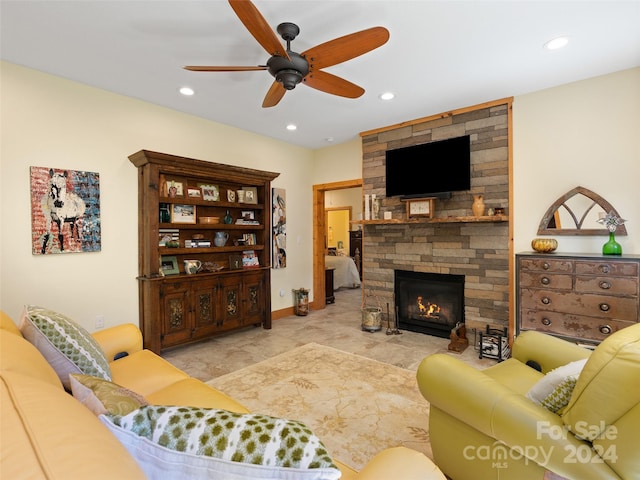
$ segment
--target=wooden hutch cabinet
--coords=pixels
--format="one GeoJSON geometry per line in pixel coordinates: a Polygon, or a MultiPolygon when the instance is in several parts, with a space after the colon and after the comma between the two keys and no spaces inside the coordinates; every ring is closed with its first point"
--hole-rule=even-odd
{"type": "Polygon", "coordinates": [[[607,256],[597,255],[530,254],[523,253],[516,255],[516,269],[517,309],[516,326],[518,331],[537,330],[587,344],[597,344],[616,331],[640,321],[640,255],[607,256]]]}
{"type": "Polygon", "coordinates": [[[145,347],[157,353],[166,348],[206,338],[227,331],[252,325],[271,329],[270,276],[271,250],[270,182],[280,174],[142,150],[130,156],[130,161],[138,168],[139,210],[139,290],[141,327],[145,347]],[[199,261],[201,265],[198,273],[186,274],[185,260],[199,261]]]}

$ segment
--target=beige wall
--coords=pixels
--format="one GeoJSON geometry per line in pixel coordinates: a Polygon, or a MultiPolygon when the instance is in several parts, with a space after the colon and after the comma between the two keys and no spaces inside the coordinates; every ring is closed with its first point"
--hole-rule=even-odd
{"type": "MultiPolygon", "coordinates": [[[[536,235],[539,222],[549,206],[563,194],[577,186],[588,188],[608,200],[626,220],[627,236],[617,238],[625,253],[640,254],[640,68],[625,71],[515,97],[513,106],[514,168],[514,207],[515,211],[514,240],[515,251],[530,251],[530,242],[536,235]]],[[[558,236],[558,252],[600,253],[606,237],[597,236],[581,237],[558,236]]]]}
{"type": "Polygon", "coordinates": [[[104,315],[107,326],[127,322],[138,323],[137,256],[137,169],[127,160],[129,155],[141,149],[146,149],[224,163],[282,172],[272,185],[287,189],[288,264],[286,269],[272,271],[272,307],[275,311],[292,305],[292,289],[312,285],[312,213],[311,204],[313,151],[226,126],[10,64],[2,63],[1,104],[0,255],[0,307],[17,320],[24,304],[38,304],[69,314],[91,331],[95,330],[95,316],[104,315]],[[102,252],[35,256],[31,254],[30,223],[29,166],[46,166],[96,172],[100,173],[102,252]]]}
{"type": "MultiPolygon", "coordinates": [[[[2,62],[1,78],[0,215],[0,308],[17,318],[24,303],[39,304],[68,314],[93,331],[96,315],[105,315],[106,325],[138,321],[137,268],[137,191],[136,170],[126,157],[142,148],[219,162],[281,172],[273,185],[287,190],[288,268],[272,271],[272,304],[274,311],[292,305],[291,289],[312,285],[312,185],[354,179],[362,177],[361,138],[313,151],[44,74],[2,62]],[[100,172],[101,188],[102,252],[96,253],[32,256],[30,244],[29,168],[31,164],[100,172]]],[[[514,101],[514,251],[527,250],[546,208],[558,197],[578,184],[594,191],[610,201],[628,221],[628,237],[619,238],[625,252],[640,254],[640,143],[637,139],[640,128],[640,68],[516,97],[514,101]]],[[[560,251],[599,252],[604,239],[600,237],[559,237],[560,251]]]]}

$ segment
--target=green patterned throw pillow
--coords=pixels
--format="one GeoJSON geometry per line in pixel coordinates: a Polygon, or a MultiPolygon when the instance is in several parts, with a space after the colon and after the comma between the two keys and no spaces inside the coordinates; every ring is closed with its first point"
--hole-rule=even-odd
{"type": "Polygon", "coordinates": [[[337,479],[341,475],[322,443],[304,423],[257,414],[241,414],[223,410],[191,407],[153,406],[143,407],[124,416],[100,416],[101,420],[106,424],[129,450],[150,478],[212,478],[246,478],[337,479]]]}
{"type": "Polygon", "coordinates": [[[541,405],[555,414],[568,404],[577,381],[577,376],[570,376],[560,383],[547,397],[542,400],[541,405]]]}
{"type": "Polygon", "coordinates": [[[125,415],[143,406],[148,405],[148,402],[140,395],[130,390],[109,381],[87,375],[75,374],[70,374],[70,383],[72,395],[96,415],[106,414],[119,415],[125,415]]]}
{"type": "Polygon", "coordinates": [[[529,390],[526,395],[528,398],[541,405],[554,413],[558,413],[568,404],[577,380],[588,359],[582,359],[567,364],[550,371],[529,390]]]}
{"type": "Polygon", "coordinates": [[[56,372],[66,389],[70,391],[69,374],[76,373],[86,374],[111,381],[111,371],[104,353],[99,345],[88,331],[64,315],[38,306],[26,306],[21,319],[20,329],[24,337],[37,348],[56,372]]]}

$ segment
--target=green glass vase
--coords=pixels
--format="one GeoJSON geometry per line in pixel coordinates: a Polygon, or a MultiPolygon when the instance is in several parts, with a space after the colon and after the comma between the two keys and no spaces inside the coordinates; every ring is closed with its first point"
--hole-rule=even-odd
{"type": "Polygon", "coordinates": [[[615,233],[610,231],[609,235],[609,239],[603,246],[602,251],[604,255],[622,255],[622,248],[620,244],[615,240],[615,233]]]}

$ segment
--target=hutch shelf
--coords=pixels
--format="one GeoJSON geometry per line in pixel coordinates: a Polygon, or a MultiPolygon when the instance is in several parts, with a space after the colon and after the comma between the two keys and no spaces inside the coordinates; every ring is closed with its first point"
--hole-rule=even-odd
{"type": "Polygon", "coordinates": [[[271,329],[270,277],[271,245],[270,183],[280,174],[143,150],[129,156],[130,161],[138,168],[139,244],[139,295],[140,321],[145,347],[157,353],[166,348],[203,339],[227,331],[252,325],[271,329]],[[201,267],[197,273],[187,273],[184,266],[186,260],[201,267]]]}

